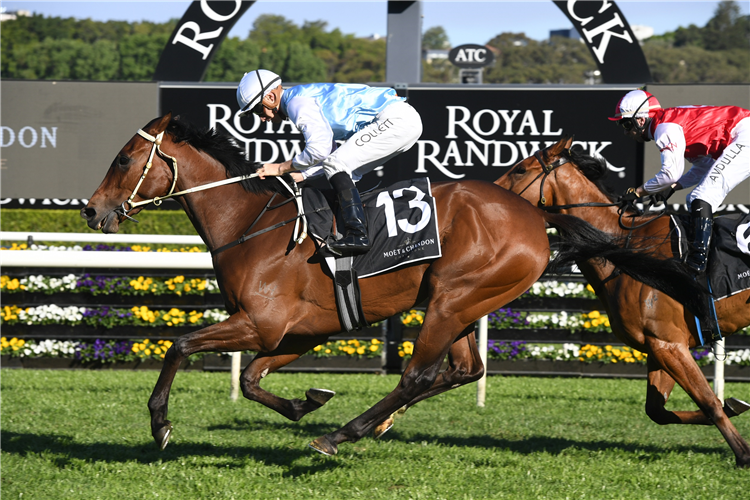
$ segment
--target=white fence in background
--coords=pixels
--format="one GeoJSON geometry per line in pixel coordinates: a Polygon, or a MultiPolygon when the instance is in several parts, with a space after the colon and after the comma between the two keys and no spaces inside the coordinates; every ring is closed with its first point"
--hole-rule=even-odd
{"type": "MultiPolygon", "coordinates": [[[[20,251],[0,250],[0,267],[112,268],[196,269],[213,269],[210,252],[133,252],[111,251],[20,251]]],[[[35,242],[66,242],[111,244],[118,243],[149,244],[180,244],[187,245],[204,244],[199,236],[105,234],[97,233],[17,232],[1,231],[0,236],[1,241],[28,241],[30,237],[35,242]]],[[[714,345],[715,352],[714,391],[720,401],[724,401],[724,340],[714,345]]],[[[487,316],[478,320],[477,341],[483,363],[487,367],[487,316]]],[[[232,353],[232,362],[230,396],[233,400],[237,399],[240,366],[240,353],[232,353]]],[[[477,383],[477,405],[483,407],[485,402],[486,374],[477,383]]]]}
{"type": "MultiPolygon", "coordinates": [[[[0,265],[4,267],[94,268],[119,268],[192,269],[209,270],[213,269],[211,255],[207,252],[133,252],[111,251],[21,251],[0,250],[0,265]]],[[[107,235],[99,233],[16,232],[2,231],[0,235],[1,241],[28,241],[30,237],[34,243],[53,242],[64,242],[110,244],[130,243],[135,244],[165,244],[188,245],[204,244],[200,236],[164,235],[137,235],[119,234],[107,235]]]]}

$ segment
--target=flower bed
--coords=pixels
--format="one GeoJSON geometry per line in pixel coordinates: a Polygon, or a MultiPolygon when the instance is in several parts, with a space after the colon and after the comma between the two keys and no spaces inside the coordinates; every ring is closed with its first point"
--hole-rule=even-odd
{"type": "MultiPolygon", "coordinates": [[[[489,343],[487,370],[489,374],[618,377],[646,377],[646,354],[624,347],[565,344],[561,346],[540,345],[521,342],[494,342],[489,343]]],[[[38,341],[2,337],[0,341],[0,362],[4,368],[89,368],[160,369],[166,351],[172,344],[167,340],[107,341],[98,339],[92,342],[46,340],[38,341]]],[[[318,346],[282,370],[295,371],[322,371],[383,372],[383,342],[377,339],[366,341],[351,339],[334,341],[318,346]]],[[[750,349],[727,351],[725,372],[727,380],[750,381],[750,349]]],[[[228,370],[232,367],[230,355],[205,353],[191,356],[183,365],[183,369],[228,370]]],[[[695,349],[693,355],[706,376],[712,378],[714,354],[707,349],[695,349]]],[[[405,341],[399,345],[399,353],[405,364],[413,353],[413,342],[405,341]]],[[[242,354],[243,367],[250,362],[254,353],[246,352],[242,354]]]]}

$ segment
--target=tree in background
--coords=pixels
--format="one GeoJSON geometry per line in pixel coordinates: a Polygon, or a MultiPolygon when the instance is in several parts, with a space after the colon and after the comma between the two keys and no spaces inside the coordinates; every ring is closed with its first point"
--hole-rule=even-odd
{"type": "Polygon", "coordinates": [[[750,83],[750,16],[741,16],[740,6],[735,1],[723,1],[717,7],[713,16],[703,29],[693,25],[659,36],[652,37],[644,42],[643,50],[655,81],[661,83],[750,83]]]}
{"type": "MultiPolygon", "coordinates": [[[[0,78],[119,81],[150,81],[161,54],[178,20],[160,24],[49,18],[33,15],[3,22],[0,32],[0,78]]],[[[328,31],[324,21],[305,22],[301,27],[281,16],[264,15],[257,18],[246,39],[228,38],[222,43],[207,70],[205,80],[238,82],[245,72],[261,67],[277,72],[287,83],[320,82],[381,82],[385,80],[386,39],[370,40],[344,34],[338,29],[328,31]]],[[[693,25],[647,40],[641,45],[656,83],[750,83],[750,16],[742,16],[739,5],[733,1],[722,1],[713,16],[703,28],[693,25]]],[[[585,72],[595,70],[596,66],[585,45],[576,40],[555,37],[541,42],[530,39],[522,33],[501,33],[486,43],[496,51],[496,65],[485,69],[484,78],[485,83],[585,83],[585,72]]],[[[422,62],[422,82],[456,83],[458,71],[446,60],[435,60],[431,63],[422,62]]],[[[447,34],[439,25],[424,31],[423,49],[446,49],[450,47],[447,34]]]]}
{"type": "Polygon", "coordinates": [[[541,42],[528,38],[522,33],[503,33],[490,40],[487,45],[496,49],[496,63],[485,70],[484,83],[543,84],[572,83],[584,83],[585,72],[598,69],[586,46],[578,40],[556,37],[541,42]]]}
{"type": "MultiPolygon", "coordinates": [[[[446,59],[435,58],[429,62],[423,57],[421,78],[422,82],[439,83],[458,83],[458,73],[457,68],[446,59]]],[[[448,36],[443,27],[439,26],[429,28],[423,33],[422,40],[422,47],[423,53],[429,50],[447,50],[451,48],[448,36]]]]}

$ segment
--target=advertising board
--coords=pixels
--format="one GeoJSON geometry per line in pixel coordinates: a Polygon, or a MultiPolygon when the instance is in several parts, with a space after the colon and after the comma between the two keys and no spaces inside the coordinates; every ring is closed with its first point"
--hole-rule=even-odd
{"type": "MultiPolygon", "coordinates": [[[[608,113],[627,88],[620,86],[527,86],[442,86],[414,85],[407,88],[408,102],[419,111],[423,122],[423,134],[412,148],[364,177],[360,183],[362,189],[416,177],[428,177],[433,181],[468,179],[496,180],[517,162],[568,135],[576,135],[576,143],[589,153],[605,156],[611,164],[609,182],[616,193],[641,182],[642,164],[640,146],[626,139],[619,128],[606,119],[608,113]]],[[[160,102],[163,113],[170,110],[196,125],[227,132],[243,147],[249,160],[263,163],[287,161],[304,148],[303,137],[288,120],[278,125],[262,122],[254,115],[239,117],[234,85],[161,84],[160,102]]]]}

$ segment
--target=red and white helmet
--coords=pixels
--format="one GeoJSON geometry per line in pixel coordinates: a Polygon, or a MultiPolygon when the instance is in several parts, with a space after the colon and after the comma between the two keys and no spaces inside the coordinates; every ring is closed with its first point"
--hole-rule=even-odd
{"type": "Polygon", "coordinates": [[[281,84],[281,78],[276,74],[270,71],[262,69],[260,69],[246,73],[238,86],[236,94],[238,104],[243,114],[250,111],[261,102],[266,95],[281,84]]]}
{"type": "Polygon", "coordinates": [[[652,111],[662,108],[655,96],[643,90],[638,89],[628,92],[625,96],[621,98],[616,107],[615,115],[608,120],[616,121],[627,118],[648,118],[652,111]]]}

